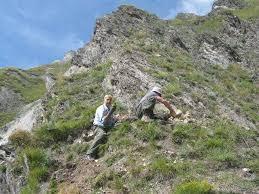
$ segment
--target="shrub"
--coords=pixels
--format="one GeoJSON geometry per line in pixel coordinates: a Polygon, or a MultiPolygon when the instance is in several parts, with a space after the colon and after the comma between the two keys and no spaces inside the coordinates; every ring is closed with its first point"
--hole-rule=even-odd
{"type": "Polygon", "coordinates": [[[183,183],[177,186],[177,187],[173,193],[176,194],[212,194],[214,193],[212,189],[213,189],[213,186],[207,182],[205,181],[190,181],[192,182],[183,183]]]}
{"type": "Polygon", "coordinates": [[[8,137],[10,138],[8,138],[11,143],[12,144],[16,147],[25,147],[33,144],[33,138],[30,132],[25,130],[21,130],[19,129],[15,131],[8,137]]]}

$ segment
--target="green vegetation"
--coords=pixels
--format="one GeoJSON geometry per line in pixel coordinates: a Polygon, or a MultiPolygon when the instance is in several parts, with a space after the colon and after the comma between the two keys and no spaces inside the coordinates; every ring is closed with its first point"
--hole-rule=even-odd
{"type": "Polygon", "coordinates": [[[245,0],[246,5],[247,4],[245,8],[243,9],[237,9],[232,11],[234,15],[236,15],[240,18],[246,20],[252,20],[252,21],[259,18],[259,2],[256,0],[245,0]]]}
{"type": "Polygon", "coordinates": [[[12,121],[14,118],[16,114],[17,113],[11,112],[0,112],[0,127],[1,127],[7,123],[12,121]]]}
{"type": "Polygon", "coordinates": [[[225,16],[223,15],[218,15],[216,16],[212,16],[207,18],[201,17],[192,18],[188,19],[182,19],[178,18],[171,20],[170,21],[170,25],[173,26],[178,27],[182,27],[186,26],[190,27],[197,33],[212,33],[214,34],[222,30],[223,25],[225,16]]]}
{"type": "Polygon", "coordinates": [[[44,81],[41,77],[33,76],[25,71],[23,70],[12,68],[3,68],[5,69],[0,69],[0,86],[3,86],[9,88],[15,92],[20,93],[22,97],[26,103],[29,103],[38,99],[44,94],[46,90],[44,81]]]}
{"type": "Polygon", "coordinates": [[[98,189],[99,188],[106,186],[115,190],[116,191],[118,191],[123,192],[124,190],[123,184],[124,182],[120,175],[112,171],[106,171],[100,174],[94,179],[93,184],[94,188],[98,189]]]}
{"type": "Polygon", "coordinates": [[[178,186],[177,187],[174,193],[175,194],[211,194],[216,193],[211,190],[213,189],[212,185],[205,181],[190,181],[192,182],[183,183],[178,186]]]}
{"type": "Polygon", "coordinates": [[[39,148],[26,148],[19,153],[18,160],[18,165],[25,165],[24,162],[26,161],[25,157],[28,160],[29,172],[27,180],[27,184],[23,189],[22,187],[21,193],[24,194],[37,193],[37,192],[39,188],[39,184],[41,181],[45,181],[48,177],[49,158],[48,157],[45,152],[46,151],[39,148]]]}
{"type": "Polygon", "coordinates": [[[139,121],[135,123],[136,125],[136,127],[133,133],[135,136],[137,138],[143,141],[152,142],[156,140],[163,139],[163,137],[164,137],[162,128],[158,123],[154,122],[146,123],[142,121],[139,121]]]}
{"type": "Polygon", "coordinates": [[[197,26],[196,25],[196,29],[198,33],[211,32],[215,33],[220,31],[223,26],[224,18],[224,16],[215,16],[208,18],[209,19],[203,21],[202,23],[197,26]]]}
{"type": "Polygon", "coordinates": [[[84,74],[76,75],[61,82],[58,82],[56,86],[57,92],[56,91],[57,96],[49,101],[47,105],[48,109],[48,112],[46,116],[50,122],[49,122],[40,128],[35,131],[37,139],[45,145],[49,145],[49,143],[57,142],[62,141],[66,141],[69,136],[73,137],[78,135],[82,131],[90,127],[92,123],[92,121],[96,107],[101,103],[102,99],[98,94],[102,94],[101,82],[102,82],[108,70],[111,65],[111,62],[107,62],[106,64],[101,64],[93,68],[88,72],[84,74]],[[62,110],[59,109],[60,106],[62,110]]]}

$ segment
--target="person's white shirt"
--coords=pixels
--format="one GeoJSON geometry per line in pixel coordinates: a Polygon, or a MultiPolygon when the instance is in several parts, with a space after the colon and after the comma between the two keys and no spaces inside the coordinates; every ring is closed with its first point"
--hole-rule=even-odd
{"type": "Polygon", "coordinates": [[[95,116],[93,124],[97,126],[103,127],[112,127],[115,123],[115,121],[113,117],[112,115],[111,118],[106,122],[105,126],[104,125],[103,121],[104,123],[103,117],[107,115],[109,113],[110,109],[111,108],[109,108],[104,104],[100,106],[96,109],[96,111],[95,116]]]}

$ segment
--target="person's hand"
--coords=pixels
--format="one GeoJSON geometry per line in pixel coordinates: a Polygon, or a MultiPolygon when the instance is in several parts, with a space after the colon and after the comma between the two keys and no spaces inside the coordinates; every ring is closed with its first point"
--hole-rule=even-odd
{"type": "Polygon", "coordinates": [[[173,117],[180,117],[182,115],[182,111],[178,109],[176,110],[171,112],[170,115],[173,117]]]}
{"type": "Polygon", "coordinates": [[[112,113],[116,110],[117,106],[116,103],[114,103],[111,108],[110,112],[112,113]]]}

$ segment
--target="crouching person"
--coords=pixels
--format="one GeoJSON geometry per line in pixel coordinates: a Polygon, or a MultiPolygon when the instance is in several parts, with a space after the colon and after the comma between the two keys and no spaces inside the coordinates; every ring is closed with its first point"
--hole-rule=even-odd
{"type": "Polygon", "coordinates": [[[157,87],[152,87],[154,88],[150,91],[141,99],[136,108],[136,113],[138,118],[142,120],[147,122],[151,120],[152,119],[160,119],[165,120],[169,118],[170,116],[174,117],[178,117],[183,113],[179,110],[176,110],[167,100],[162,97],[162,92],[161,88],[157,87]],[[167,118],[156,117],[158,116],[156,115],[155,115],[153,111],[156,103],[160,103],[164,104],[166,108],[170,111],[170,115],[167,115],[167,118]]]}
{"type": "Polygon", "coordinates": [[[107,133],[115,124],[118,119],[113,115],[113,114],[116,109],[116,105],[112,105],[112,96],[107,94],[104,98],[104,103],[100,106],[97,109],[95,114],[94,123],[93,121],[95,137],[93,141],[93,142],[88,150],[85,158],[91,160],[96,159],[99,146],[104,143],[105,143],[107,137],[107,133]]]}

